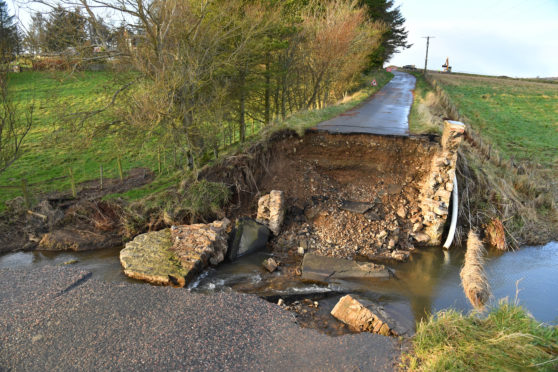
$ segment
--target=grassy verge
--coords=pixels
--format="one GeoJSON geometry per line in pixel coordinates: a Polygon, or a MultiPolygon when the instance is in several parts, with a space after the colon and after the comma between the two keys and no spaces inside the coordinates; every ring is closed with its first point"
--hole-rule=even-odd
{"type": "Polygon", "coordinates": [[[414,371],[555,371],[558,367],[558,328],[538,323],[521,307],[502,301],[499,306],[491,310],[484,318],[476,314],[464,315],[453,310],[443,311],[418,324],[417,332],[413,339],[413,350],[403,356],[404,368],[414,371]]]}
{"type": "Polygon", "coordinates": [[[549,120],[555,120],[549,112],[555,112],[558,106],[558,100],[552,101],[550,93],[558,88],[557,84],[496,77],[432,73],[426,79],[417,73],[417,86],[410,121],[411,133],[440,133],[443,117],[464,121],[468,126],[466,140],[461,147],[457,172],[461,195],[456,243],[462,242],[470,227],[481,228],[495,218],[501,220],[505,227],[508,245],[515,248],[525,244],[543,244],[558,237],[558,174],[556,165],[558,152],[549,153],[549,147],[558,142],[556,129],[549,128],[549,120]]]}
{"type": "Polygon", "coordinates": [[[70,128],[63,123],[63,116],[66,112],[91,110],[104,106],[110,99],[117,76],[109,72],[79,72],[74,74],[38,72],[24,72],[10,75],[10,87],[14,95],[14,102],[23,111],[31,102],[35,103],[33,128],[25,140],[21,156],[13,165],[0,175],[0,186],[16,186],[12,188],[3,188],[0,197],[0,211],[5,208],[5,201],[21,195],[21,190],[16,187],[25,179],[31,186],[31,193],[36,194],[60,190],[68,190],[70,186],[69,169],[72,168],[76,183],[98,178],[102,164],[105,177],[118,177],[117,157],[120,157],[124,170],[142,166],[153,169],[157,168],[157,157],[148,143],[140,148],[116,142],[116,135],[106,135],[101,138],[93,136],[91,132],[95,126],[112,120],[106,115],[100,115],[95,118],[95,123],[88,122],[83,128],[70,128]]]}
{"type": "Polygon", "coordinates": [[[416,86],[413,93],[414,99],[409,118],[409,129],[412,134],[441,134],[443,124],[441,118],[442,116],[437,107],[439,104],[438,97],[430,84],[425,80],[423,75],[419,73],[412,73],[416,78],[416,86]]]}

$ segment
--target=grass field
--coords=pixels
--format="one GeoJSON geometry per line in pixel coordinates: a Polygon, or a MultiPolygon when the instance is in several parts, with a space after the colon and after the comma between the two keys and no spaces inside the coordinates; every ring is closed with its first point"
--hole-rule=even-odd
{"type": "Polygon", "coordinates": [[[558,84],[551,82],[469,75],[433,73],[430,75],[441,85],[468,123],[486,139],[495,145],[506,158],[511,158],[539,163],[546,167],[558,167],[558,84]]]}
{"type": "MultiPolygon", "coordinates": [[[[99,178],[101,164],[105,177],[119,177],[117,160],[120,156],[124,171],[137,167],[145,167],[155,171],[161,162],[162,174],[152,183],[140,189],[132,190],[122,196],[131,199],[136,199],[164,189],[177,182],[181,175],[171,164],[171,155],[162,150],[159,158],[156,142],[128,143],[115,134],[96,136],[93,130],[100,124],[111,122],[110,114],[101,114],[77,127],[69,125],[63,118],[69,113],[103,108],[110,101],[117,85],[126,77],[109,72],[77,72],[72,74],[59,72],[24,72],[10,75],[9,88],[13,92],[14,102],[22,109],[31,102],[35,102],[34,125],[25,142],[21,157],[0,176],[0,211],[4,209],[6,201],[22,195],[21,182],[25,179],[33,196],[52,191],[65,191],[70,189],[69,169],[72,168],[76,183],[99,178]]],[[[293,115],[284,122],[276,123],[270,130],[286,128],[303,130],[355,106],[390,80],[391,74],[381,71],[365,79],[371,81],[373,77],[378,80],[378,87],[367,87],[337,105],[314,111],[301,112],[293,115]]],[[[258,140],[260,127],[248,124],[249,141],[258,140]]],[[[238,151],[240,143],[224,150],[224,153],[238,151]]]]}
{"type": "MultiPolygon", "coordinates": [[[[0,175],[0,186],[16,186],[16,188],[1,188],[0,210],[4,208],[5,201],[21,195],[21,190],[17,188],[24,178],[31,186],[32,193],[46,192],[56,190],[65,190],[70,189],[69,170],[71,166],[77,183],[99,177],[101,164],[105,177],[118,177],[117,156],[121,157],[124,170],[140,166],[153,168],[157,160],[144,148],[137,148],[116,142],[116,136],[109,135],[97,138],[91,134],[92,123],[88,122],[81,128],[70,128],[62,124],[62,116],[68,112],[84,111],[103,107],[110,100],[116,78],[112,73],[102,72],[82,72],[71,74],[63,73],[25,72],[10,75],[10,89],[13,93],[14,101],[22,110],[31,102],[35,102],[34,121],[32,129],[26,138],[21,156],[13,165],[0,175]]],[[[94,119],[97,124],[111,120],[107,115],[99,115],[94,119]]]]}

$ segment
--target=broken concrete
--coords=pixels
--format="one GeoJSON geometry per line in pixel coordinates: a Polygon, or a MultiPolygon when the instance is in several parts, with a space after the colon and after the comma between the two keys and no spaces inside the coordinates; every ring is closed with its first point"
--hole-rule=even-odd
{"type": "Polygon", "coordinates": [[[355,262],[355,261],[317,255],[309,253],[304,256],[302,264],[302,279],[307,281],[324,282],[326,283],[332,280],[339,279],[369,279],[373,278],[388,279],[390,276],[390,272],[384,265],[376,264],[369,262],[355,262]]]}
{"type": "Polygon", "coordinates": [[[414,332],[414,321],[405,316],[395,308],[387,309],[368,300],[354,295],[347,295],[342,297],[331,312],[331,315],[344,323],[361,332],[368,332],[377,333],[386,336],[411,336],[414,332]]]}
{"type": "Polygon", "coordinates": [[[215,265],[223,261],[227,248],[227,228],[230,223],[227,219],[207,224],[186,225],[140,235],[130,242],[126,246],[120,253],[120,261],[126,275],[132,278],[146,281],[153,284],[164,285],[185,286],[202,270],[210,264],[215,265]]]}
{"type": "Polygon", "coordinates": [[[257,222],[267,226],[272,231],[275,236],[279,235],[281,231],[281,225],[283,224],[285,213],[285,205],[284,194],[282,191],[274,190],[267,195],[265,195],[259,199],[258,204],[257,222]]]}
{"type": "Polygon", "coordinates": [[[160,231],[139,235],[132,241],[126,244],[126,247],[120,253],[120,261],[126,275],[132,278],[145,281],[157,285],[173,285],[184,286],[190,275],[190,271],[186,268],[182,267],[175,254],[171,249],[173,243],[170,229],[165,229],[160,231]]]}

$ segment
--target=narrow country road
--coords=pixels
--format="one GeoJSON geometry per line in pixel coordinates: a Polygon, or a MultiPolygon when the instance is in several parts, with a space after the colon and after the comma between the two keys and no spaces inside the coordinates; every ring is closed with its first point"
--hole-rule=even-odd
{"type": "Polygon", "coordinates": [[[72,268],[51,266],[28,270],[0,269],[0,371],[137,370],[225,371],[390,371],[396,368],[401,349],[396,339],[368,333],[331,337],[312,330],[299,328],[291,313],[257,297],[231,292],[208,294],[191,293],[185,289],[126,283],[112,284],[91,279],[91,273],[72,268]]]}
{"type": "Polygon", "coordinates": [[[409,126],[408,119],[413,100],[413,95],[412,91],[415,87],[416,81],[415,77],[407,73],[395,71],[393,79],[369,100],[357,107],[330,120],[318,124],[316,128],[319,130],[327,131],[331,133],[360,133],[384,135],[405,136],[409,136],[409,126]]]}

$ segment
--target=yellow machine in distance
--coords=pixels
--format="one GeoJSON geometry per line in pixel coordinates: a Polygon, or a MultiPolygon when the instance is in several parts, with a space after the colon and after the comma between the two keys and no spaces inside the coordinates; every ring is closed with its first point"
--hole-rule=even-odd
{"type": "Polygon", "coordinates": [[[445,69],[443,71],[447,73],[451,73],[452,69],[452,68],[449,63],[449,58],[450,57],[446,58],[446,62],[441,66],[445,69]]]}

